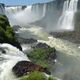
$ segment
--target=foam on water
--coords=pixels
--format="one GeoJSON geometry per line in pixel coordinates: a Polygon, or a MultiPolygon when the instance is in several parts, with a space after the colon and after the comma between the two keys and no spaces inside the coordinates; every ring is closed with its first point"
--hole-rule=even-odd
{"type": "Polygon", "coordinates": [[[63,80],[80,80],[80,69],[79,71],[80,63],[80,53],[79,55],[80,51],[80,50],[77,46],[77,45],[66,40],[64,40],[57,38],[57,39],[50,36],[49,39],[49,41],[39,40],[37,41],[45,43],[51,46],[51,47],[55,47],[57,50],[58,51],[57,56],[57,61],[55,65],[55,66],[52,67],[56,68],[52,71],[53,75],[57,77],[62,79],[63,80]]]}
{"type": "Polygon", "coordinates": [[[15,80],[16,78],[12,71],[13,66],[19,61],[25,60],[30,61],[26,55],[18,49],[17,48],[12,46],[12,45],[4,43],[5,44],[0,44],[0,48],[1,48],[6,51],[6,53],[2,53],[0,50],[0,58],[3,58],[3,60],[0,60],[0,71],[1,69],[0,76],[0,80],[15,80]]]}

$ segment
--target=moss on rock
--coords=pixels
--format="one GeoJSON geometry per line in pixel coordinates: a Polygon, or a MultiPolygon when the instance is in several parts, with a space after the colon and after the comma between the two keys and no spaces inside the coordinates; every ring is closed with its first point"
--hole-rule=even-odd
{"type": "Polygon", "coordinates": [[[15,34],[12,28],[9,23],[8,18],[4,15],[0,15],[0,43],[7,43],[11,44],[16,47],[20,49],[21,51],[22,49],[20,45],[15,36],[15,34]]]}
{"type": "Polygon", "coordinates": [[[55,61],[54,61],[57,57],[56,53],[56,49],[54,47],[52,48],[46,44],[44,43],[40,43],[38,44],[34,47],[33,46],[33,51],[32,49],[31,53],[27,54],[27,55],[31,60],[32,61],[35,63],[36,63],[44,67],[49,68],[50,64],[49,66],[50,62],[53,63],[51,62],[55,63],[55,61]],[[39,44],[40,44],[40,45],[39,46],[39,44]]]}
{"type": "Polygon", "coordinates": [[[51,77],[47,78],[43,73],[35,71],[36,72],[33,72],[26,76],[21,77],[21,79],[19,80],[58,80],[56,79],[51,77]]]}

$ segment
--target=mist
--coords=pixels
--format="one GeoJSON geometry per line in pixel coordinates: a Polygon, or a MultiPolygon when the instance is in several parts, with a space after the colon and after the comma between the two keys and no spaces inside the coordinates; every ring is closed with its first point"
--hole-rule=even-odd
{"type": "MultiPolygon", "coordinates": [[[[45,11],[46,7],[45,9],[46,5],[44,5],[42,15],[41,16],[37,13],[33,11],[32,10],[32,6],[26,6],[28,7],[23,10],[16,10],[16,7],[14,7],[14,10],[12,7],[6,8],[6,12],[5,12],[8,17],[11,24],[11,25],[15,25],[26,26],[28,24],[36,21],[39,20],[45,16],[45,11]]],[[[37,7],[37,6],[36,5],[36,7],[37,7]]]]}

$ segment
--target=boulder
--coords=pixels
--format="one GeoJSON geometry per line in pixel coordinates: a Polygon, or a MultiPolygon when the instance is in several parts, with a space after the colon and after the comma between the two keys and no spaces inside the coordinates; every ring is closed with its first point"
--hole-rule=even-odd
{"type": "Polygon", "coordinates": [[[19,25],[15,25],[12,27],[14,31],[18,31],[21,27],[19,25]]]}
{"type": "Polygon", "coordinates": [[[51,62],[55,63],[55,61],[57,58],[56,50],[55,47],[51,47],[45,43],[41,43],[41,42],[37,44],[32,46],[33,50],[34,51],[30,51],[32,52],[27,55],[33,62],[40,60],[38,61],[42,60],[40,61],[43,62],[42,59],[46,60],[46,61],[51,63],[51,62]],[[43,58],[43,56],[44,56],[44,57],[43,58]]]}
{"type": "Polygon", "coordinates": [[[23,38],[18,35],[17,36],[18,40],[20,43],[24,43],[29,44],[37,43],[37,40],[33,38],[26,38],[28,39],[23,38]]]}
{"type": "Polygon", "coordinates": [[[34,49],[38,48],[45,49],[50,48],[50,46],[49,46],[45,43],[38,43],[35,47],[35,45],[31,47],[34,49]]]}
{"type": "Polygon", "coordinates": [[[43,68],[42,66],[35,64],[29,61],[19,61],[12,69],[13,73],[18,77],[20,77],[26,75],[30,72],[38,71],[48,73],[46,74],[51,74],[48,70],[47,68],[43,68]]]}

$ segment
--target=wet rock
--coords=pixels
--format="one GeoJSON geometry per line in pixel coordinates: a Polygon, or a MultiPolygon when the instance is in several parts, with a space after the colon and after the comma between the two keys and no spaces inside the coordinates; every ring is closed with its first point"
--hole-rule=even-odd
{"type": "MultiPolygon", "coordinates": [[[[62,39],[67,40],[71,42],[79,44],[80,42],[80,31],[75,31],[77,30],[73,31],[69,31],[59,32],[50,32],[50,36],[51,35],[54,37],[62,39]]],[[[78,30],[79,30],[79,29],[78,28],[78,30]]]]}
{"type": "Polygon", "coordinates": [[[7,52],[1,47],[0,46],[0,51],[5,54],[7,52]]]}
{"type": "Polygon", "coordinates": [[[37,63],[41,62],[43,63],[43,61],[49,62],[50,63],[55,63],[55,61],[57,58],[56,50],[55,47],[51,47],[45,43],[39,43],[37,44],[32,46],[33,50],[31,51],[32,52],[27,55],[33,62],[37,63]],[[42,61],[42,58],[43,60],[42,61]],[[38,61],[39,61],[40,62],[38,62],[38,61]]]}
{"type": "Polygon", "coordinates": [[[8,43],[16,47],[21,50],[22,50],[22,48],[15,35],[15,33],[11,26],[10,25],[7,17],[5,16],[7,15],[0,15],[0,43],[8,43]]]}
{"type": "Polygon", "coordinates": [[[21,27],[19,25],[15,25],[12,27],[14,31],[18,31],[21,27]]]}
{"type": "Polygon", "coordinates": [[[39,43],[35,46],[32,46],[33,49],[37,48],[46,49],[51,47],[49,46],[45,43],[39,43]]]}
{"type": "Polygon", "coordinates": [[[30,72],[37,71],[44,72],[48,74],[51,74],[48,70],[47,68],[43,68],[42,66],[35,64],[29,61],[21,61],[19,62],[14,66],[12,70],[17,77],[22,77],[20,76],[26,75],[30,72]]]}
{"type": "Polygon", "coordinates": [[[36,43],[38,41],[36,39],[32,38],[25,39],[18,36],[18,40],[20,43],[24,43],[29,44],[36,43]]]}

